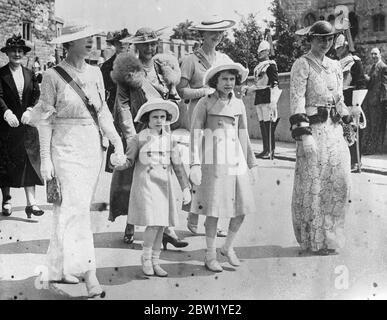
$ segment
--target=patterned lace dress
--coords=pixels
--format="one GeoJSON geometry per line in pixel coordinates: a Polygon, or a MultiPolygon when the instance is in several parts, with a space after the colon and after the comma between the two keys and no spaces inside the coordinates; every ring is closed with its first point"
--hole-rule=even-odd
{"type": "MultiPolygon", "coordinates": [[[[327,248],[334,249],[344,246],[344,220],[349,204],[350,178],[350,157],[347,144],[344,139],[342,126],[338,123],[333,123],[329,116],[326,122],[311,125],[313,138],[316,142],[318,150],[316,157],[306,157],[302,143],[297,143],[296,160],[292,204],[292,214],[295,236],[302,249],[316,251],[327,248]]],[[[296,61],[291,69],[290,100],[291,114],[305,113],[309,116],[317,113],[316,104],[324,104],[335,101],[337,109],[341,116],[348,115],[348,110],[343,102],[342,91],[342,72],[338,62],[325,57],[322,64],[317,63],[320,68],[314,68],[304,55],[296,61]]],[[[307,57],[315,59],[312,54],[308,52],[307,57]]]]}
{"type": "MultiPolygon", "coordinates": [[[[49,69],[43,76],[40,101],[34,109],[33,122],[37,122],[41,125],[51,125],[52,129],[51,148],[51,157],[54,167],[55,174],[61,185],[62,203],[54,206],[53,215],[53,223],[48,254],[49,280],[60,280],[64,274],[81,275],[90,270],[96,270],[94,248],[90,217],[90,205],[102,164],[102,151],[98,129],[82,100],[69,85],[62,80],[55,70],[49,69]]],[[[98,68],[86,64],[84,69],[78,70],[63,61],[60,66],[68,72],[82,87],[84,91],[99,113],[99,122],[105,134],[114,145],[120,139],[114,128],[112,116],[104,100],[104,86],[101,72],[98,68]]]]}

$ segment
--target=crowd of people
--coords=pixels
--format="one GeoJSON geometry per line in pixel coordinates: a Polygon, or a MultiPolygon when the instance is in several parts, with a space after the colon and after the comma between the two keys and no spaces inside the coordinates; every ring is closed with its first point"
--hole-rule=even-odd
{"type": "MultiPolygon", "coordinates": [[[[271,44],[263,39],[258,49],[259,63],[254,70],[254,83],[250,86],[244,85],[250,71],[216,49],[226,31],[235,25],[235,21],[219,19],[196,24],[190,27],[202,36],[201,46],[182,60],[179,66],[174,58],[156,54],[161,31],[142,27],[132,37],[123,31],[112,33],[107,41],[115,47],[116,53],[99,67],[89,65],[85,60],[92,48],[92,38],[97,32],[91,27],[74,25],[63,28],[62,35],[54,39],[52,44],[62,44],[67,53],[65,59],[43,73],[41,85],[34,73],[22,66],[22,57],[31,50],[19,36],[11,36],[1,50],[9,59],[9,63],[0,69],[0,184],[2,192],[2,212],[6,217],[12,214],[10,188],[24,188],[26,195],[25,214],[39,216],[44,213],[35,202],[35,187],[55,178],[61,196],[54,204],[50,244],[47,255],[50,281],[77,284],[80,276],[84,277],[89,297],[99,297],[105,294],[96,276],[95,256],[90,216],[90,206],[107,147],[106,171],[112,172],[109,220],[114,221],[119,215],[128,215],[122,240],[128,245],[133,242],[136,225],[145,227],[141,264],[144,275],[164,277],[168,275],[159,262],[161,246],[187,247],[189,242],[179,239],[174,229],[181,209],[188,212],[187,229],[197,235],[199,216],[205,216],[205,267],[212,272],[223,272],[223,267],[217,260],[216,237],[226,237],[220,251],[232,266],[239,266],[240,262],[233,248],[234,241],[246,215],[256,213],[254,192],[256,159],[252,150],[247,127],[246,108],[242,99],[235,94],[235,86],[242,86],[243,94],[253,94],[264,147],[258,158],[273,159],[275,150],[275,130],[279,120],[277,106],[280,91],[275,57],[270,57],[271,44]],[[171,128],[179,119],[180,99],[188,103],[187,120],[181,122],[190,133],[189,163],[183,162],[181,145],[174,139],[171,128]],[[218,227],[219,219],[229,219],[228,231],[218,227]],[[128,44],[134,46],[133,54],[124,49],[128,44]]],[[[349,205],[351,165],[354,170],[360,165],[359,146],[363,154],[371,154],[381,150],[386,125],[387,73],[378,48],[370,51],[374,63],[368,75],[364,74],[361,60],[352,53],[344,36],[327,21],[317,21],[304,34],[311,50],[296,60],[291,69],[290,86],[290,120],[292,135],[296,142],[296,163],[291,210],[295,235],[303,253],[315,255],[331,255],[344,245],[344,222],[349,205]],[[352,97],[357,90],[366,88],[368,92],[362,106],[353,106],[352,97]],[[347,131],[359,130],[358,121],[361,117],[368,122],[359,139],[348,137],[347,131]],[[331,59],[326,55],[333,46],[339,60],[331,59]]]]}

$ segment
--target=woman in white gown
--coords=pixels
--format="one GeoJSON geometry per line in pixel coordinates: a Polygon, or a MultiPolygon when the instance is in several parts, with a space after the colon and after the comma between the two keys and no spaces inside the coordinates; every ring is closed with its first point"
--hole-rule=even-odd
{"type": "Polygon", "coordinates": [[[49,275],[49,281],[61,281],[67,283],[79,283],[77,276],[84,275],[89,297],[102,296],[104,293],[96,277],[95,255],[90,217],[90,205],[102,163],[103,151],[101,143],[100,129],[109,139],[115,147],[116,164],[120,163],[117,159],[125,160],[122,143],[114,127],[112,117],[105,102],[103,78],[99,68],[88,65],[84,59],[89,55],[92,45],[92,36],[97,33],[89,27],[72,26],[63,29],[62,36],[54,39],[52,43],[64,43],[64,47],[68,51],[67,58],[58,65],[80,86],[98,115],[98,126],[94,120],[91,113],[82,99],[70,85],[61,77],[56,68],[49,69],[43,76],[40,100],[36,108],[32,111],[31,122],[38,123],[42,162],[41,167],[41,172],[44,179],[49,180],[55,176],[60,184],[62,199],[61,203],[55,204],[53,212],[53,225],[48,253],[49,275]]]}

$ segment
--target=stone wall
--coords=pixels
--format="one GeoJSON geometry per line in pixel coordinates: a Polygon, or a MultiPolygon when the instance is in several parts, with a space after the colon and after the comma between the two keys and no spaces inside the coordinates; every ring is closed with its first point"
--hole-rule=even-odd
{"type": "Polygon", "coordinates": [[[336,6],[341,5],[347,6],[348,12],[354,14],[357,20],[357,33],[353,39],[356,47],[358,50],[357,54],[362,58],[366,71],[368,71],[372,63],[371,61],[370,52],[372,48],[377,47],[381,50],[384,61],[387,61],[387,1],[383,0],[308,0],[304,1],[300,0],[282,0],[281,4],[283,8],[299,28],[305,27],[305,18],[308,14],[312,14],[317,20],[322,17],[327,21],[329,16],[334,15],[336,6]],[[382,13],[385,17],[385,31],[373,31],[373,15],[382,13]]]}
{"type": "MultiPolygon", "coordinates": [[[[26,56],[24,65],[31,68],[35,57],[38,56],[42,66],[48,61],[48,57],[54,54],[54,46],[48,44],[47,42],[56,36],[55,21],[55,0],[0,0],[0,44],[2,48],[5,44],[6,40],[14,34],[23,33],[23,22],[31,22],[32,38],[29,44],[33,48],[26,56]]],[[[5,54],[0,53],[0,66],[6,64],[8,60],[5,54]]]]}

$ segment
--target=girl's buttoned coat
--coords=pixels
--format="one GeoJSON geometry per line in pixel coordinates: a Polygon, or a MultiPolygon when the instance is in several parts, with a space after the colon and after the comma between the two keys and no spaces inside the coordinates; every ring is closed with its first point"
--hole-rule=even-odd
{"type": "Polygon", "coordinates": [[[170,134],[164,131],[160,136],[155,136],[151,134],[149,129],[145,129],[138,134],[129,142],[126,155],[130,166],[135,164],[129,203],[128,222],[134,225],[143,226],[176,226],[178,221],[177,216],[180,208],[178,198],[178,189],[177,179],[182,190],[189,187],[189,181],[179,157],[179,152],[170,134]]]}
{"type": "Polygon", "coordinates": [[[191,212],[215,217],[228,218],[255,212],[255,205],[251,173],[249,169],[257,165],[255,157],[252,150],[247,128],[247,120],[245,106],[241,100],[232,95],[228,101],[222,101],[217,92],[211,95],[202,98],[198,103],[193,114],[191,130],[191,165],[201,165],[202,175],[201,186],[194,186],[191,208],[191,212]]]}

